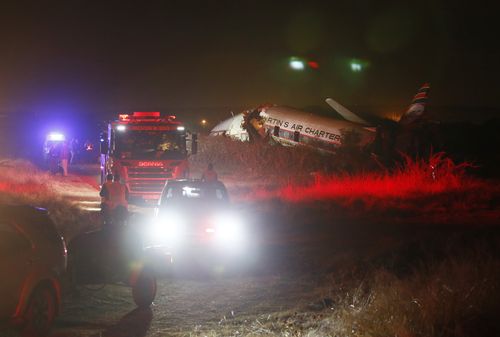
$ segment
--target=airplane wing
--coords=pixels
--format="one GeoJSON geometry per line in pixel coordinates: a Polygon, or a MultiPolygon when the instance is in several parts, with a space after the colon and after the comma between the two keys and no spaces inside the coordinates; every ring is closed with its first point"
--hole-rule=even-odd
{"type": "Polygon", "coordinates": [[[324,101],[331,107],[342,116],[342,117],[348,121],[359,124],[368,125],[369,123],[364,120],[351,111],[346,108],[331,98],[328,98],[324,101]]]}

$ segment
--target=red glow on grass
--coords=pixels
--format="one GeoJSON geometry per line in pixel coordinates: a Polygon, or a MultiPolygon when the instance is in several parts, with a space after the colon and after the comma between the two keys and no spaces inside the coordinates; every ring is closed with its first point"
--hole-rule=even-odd
{"type": "Polygon", "coordinates": [[[441,153],[432,156],[427,160],[413,160],[407,157],[405,164],[393,172],[375,173],[366,173],[354,175],[326,176],[317,175],[313,183],[309,185],[299,185],[291,183],[284,187],[271,190],[260,189],[238,199],[245,201],[256,201],[264,199],[280,199],[287,202],[297,203],[320,202],[332,202],[354,211],[375,210],[379,212],[386,212],[394,210],[409,211],[413,214],[439,212],[443,214],[469,210],[488,209],[491,199],[500,192],[500,188],[480,180],[471,178],[465,175],[464,168],[472,166],[466,163],[457,165],[441,153]]]}
{"type": "Polygon", "coordinates": [[[471,165],[467,163],[457,165],[442,153],[431,156],[428,160],[414,160],[409,157],[405,157],[405,163],[393,172],[373,173],[327,177],[317,177],[313,185],[306,187],[296,187],[289,185],[281,191],[282,198],[293,201],[307,199],[356,198],[411,198],[444,193],[465,191],[476,186],[478,182],[467,178],[463,170],[471,165]]]}
{"type": "Polygon", "coordinates": [[[21,183],[14,183],[0,182],[0,192],[10,195],[15,196],[24,196],[28,195],[34,197],[38,195],[46,195],[52,192],[49,187],[43,184],[39,184],[31,182],[21,183]]]}

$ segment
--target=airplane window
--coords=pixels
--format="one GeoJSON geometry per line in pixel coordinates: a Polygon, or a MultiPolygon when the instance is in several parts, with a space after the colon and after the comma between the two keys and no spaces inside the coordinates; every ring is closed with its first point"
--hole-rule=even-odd
{"type": "Polygon", "coordinates": [[[293,134],[293,141],[298,142],[299,142],[300,138],[300,133],[299,131],[295,131],[293,134]]]}
{"type": "Polygon", "coordinates": [[[273,131],[273,135],[277,137],[279,136],[280,127],[279,126],[275,126],[273,131]]]}
{"type": "Polygon", "coordinates": [[[285,138],[291,138],[290,136],[290,132],[285,130],[280,130],[279,135],[280,133],[280,137],[285,138]]]}

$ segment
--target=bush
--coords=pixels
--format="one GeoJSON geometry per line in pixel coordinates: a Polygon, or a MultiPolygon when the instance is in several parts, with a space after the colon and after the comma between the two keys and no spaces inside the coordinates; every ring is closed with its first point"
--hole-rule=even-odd
{"type": "Polygon", "coordinates": [[[322,155],[311,149],[304,147],[288,147],[268,144],[267,142],[259,142],[253,143],[236,141],[229,138],[207,136],[199,139],[199,153],[191,158],[190,163],[193,171],[201,172],[208,163],[213,163],[215,168],[222,176],[227,175],[249,179],[255,178],[275,183],[301,182],[310,181],[310,173],[320,170],[324,171],[331,156],[322,155]]]}

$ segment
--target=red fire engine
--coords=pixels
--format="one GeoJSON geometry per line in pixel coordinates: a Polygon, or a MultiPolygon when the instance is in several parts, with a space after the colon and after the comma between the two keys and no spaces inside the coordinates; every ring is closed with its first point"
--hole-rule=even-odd
{"type": "Polygon", "coordinates": [[[189,174],[188,159],[189,154],[195,154],[197,149],[196,134],[188,137],[184,126],[176,120],[175,116],[163,116],[158,112],[134,112],[130,114],[119,114],[118,120],[109,123],[107,132],[103,133],[101,137],[101,184],[105,181],[106,175],[110,173],[114,174],[118,173],[128,189],[130,202],[154,202],[158,200],[166,181],[172,179],[187,178],[189,174]],[[189,142],[191,146],[188,150],[189,142]]]}

